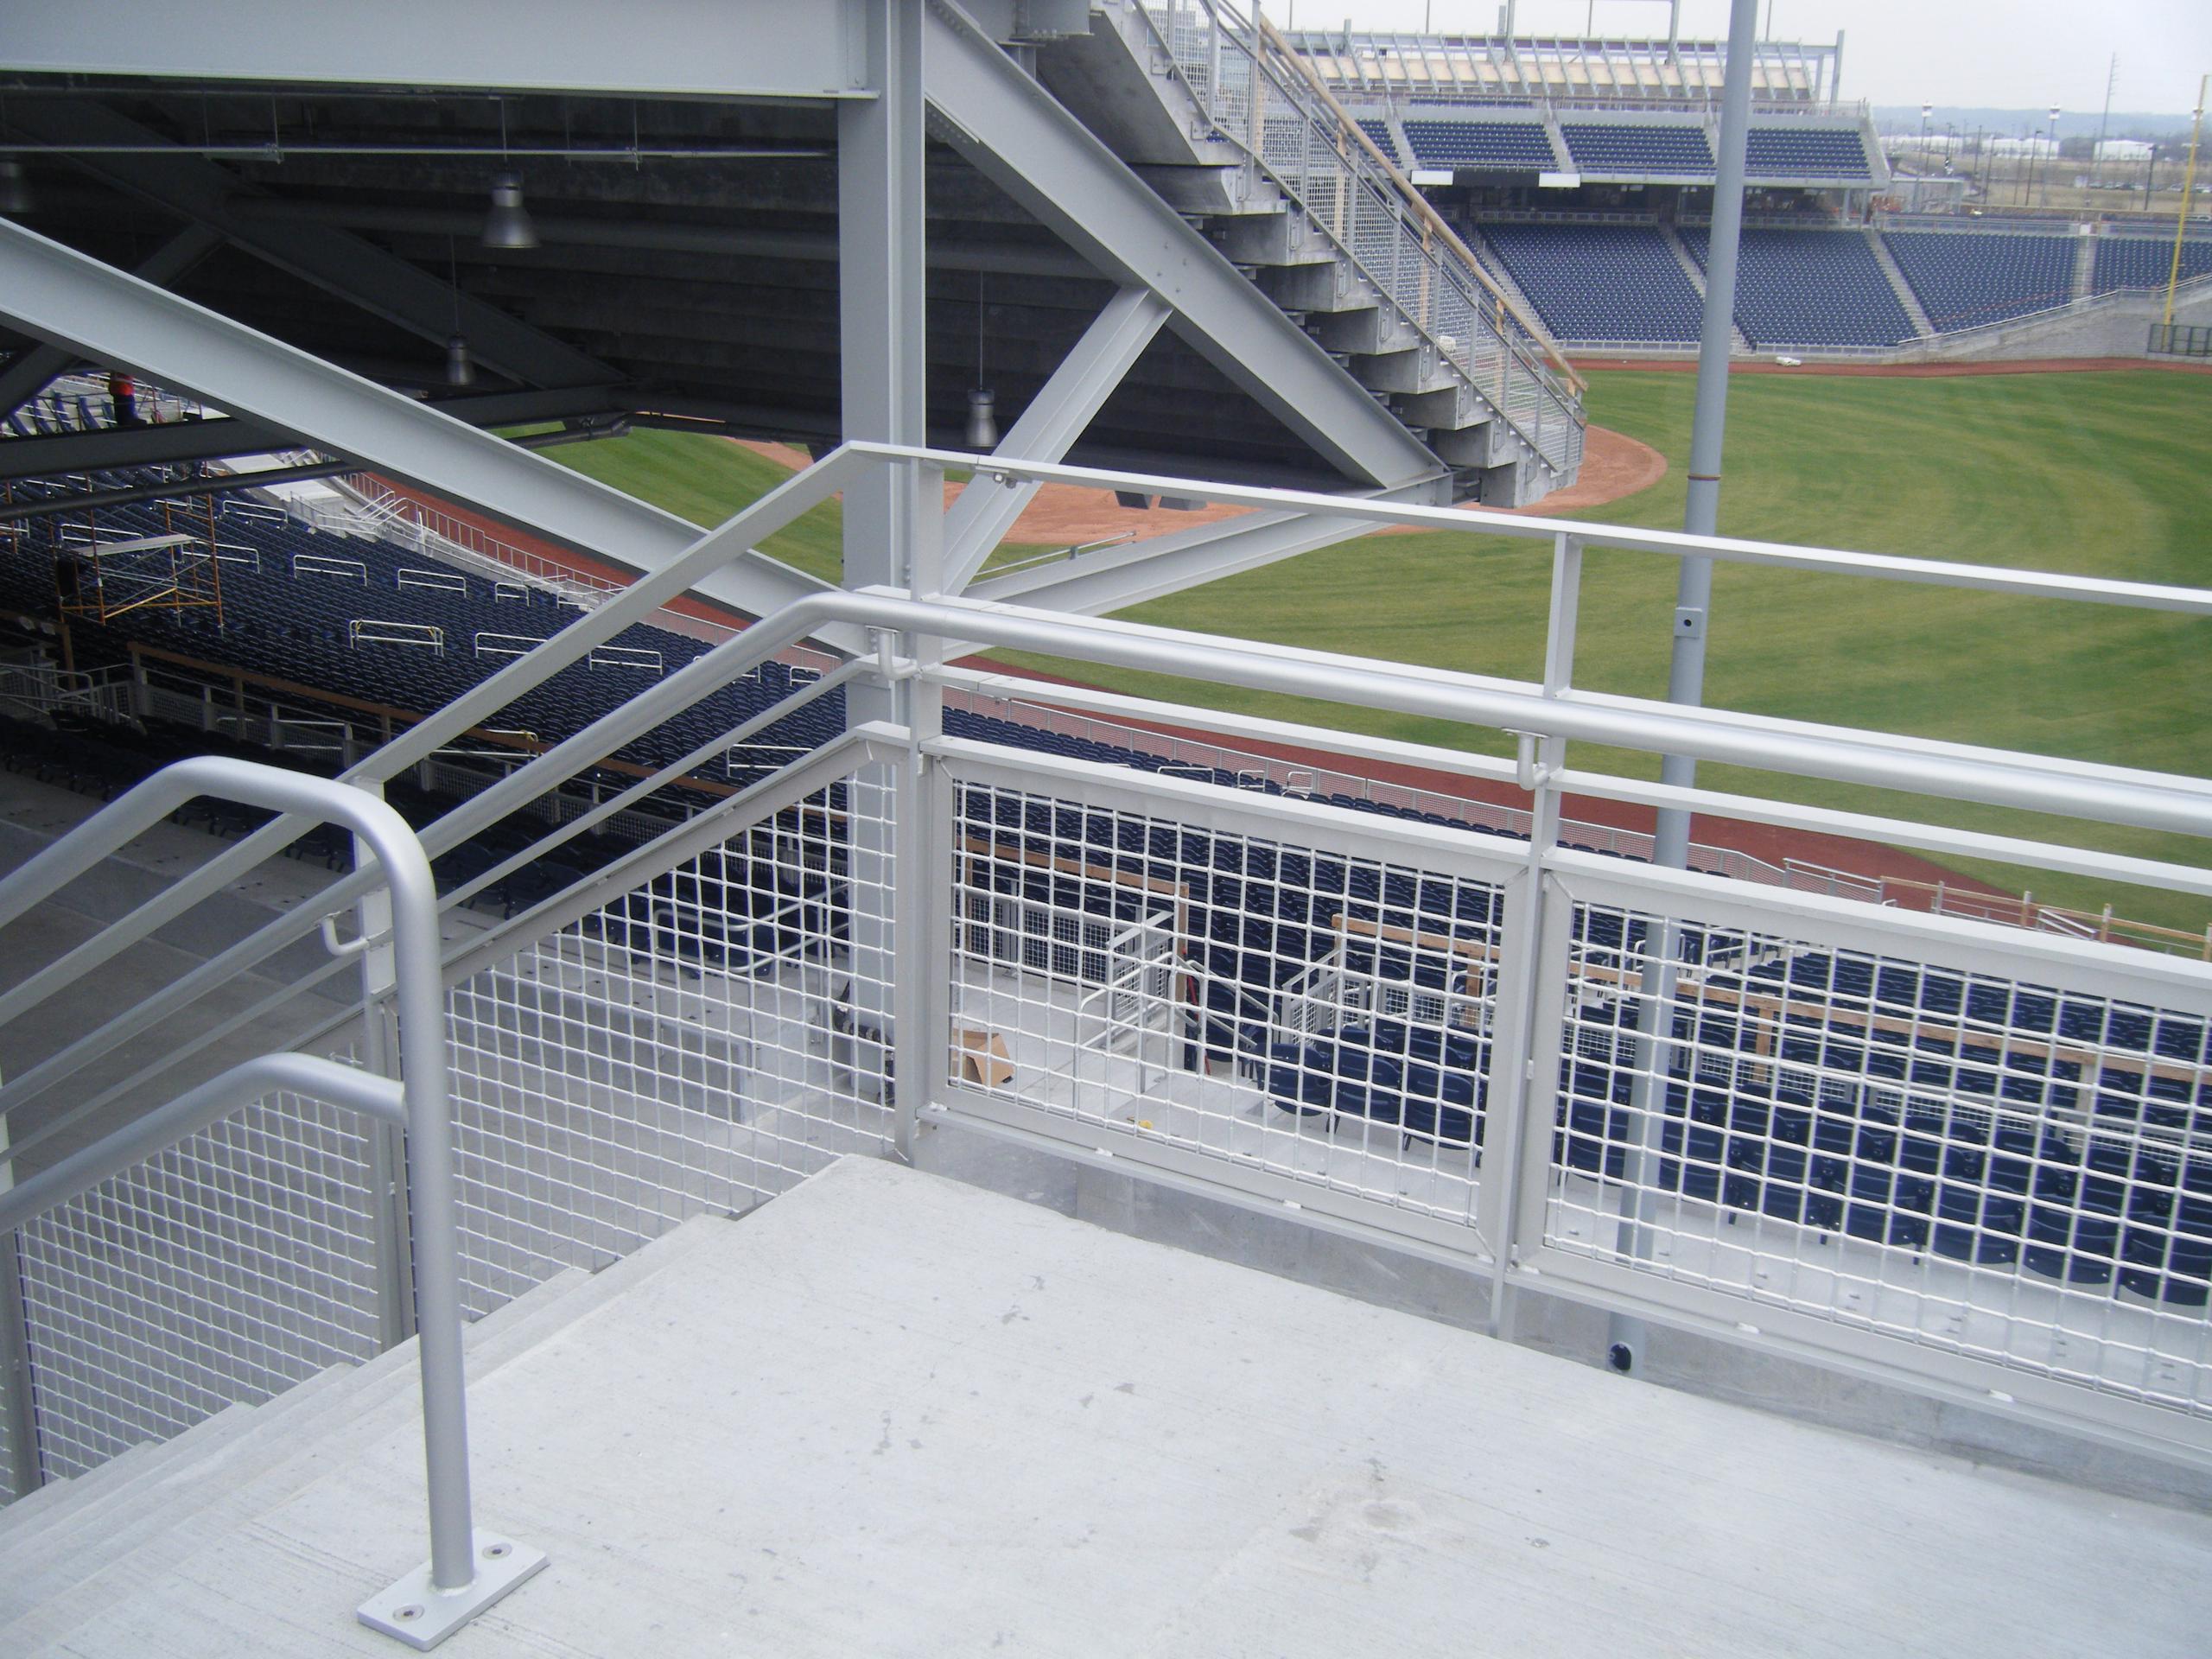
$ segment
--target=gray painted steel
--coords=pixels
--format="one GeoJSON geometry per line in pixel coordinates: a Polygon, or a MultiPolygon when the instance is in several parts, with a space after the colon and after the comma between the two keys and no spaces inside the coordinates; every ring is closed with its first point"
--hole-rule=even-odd
{"type": "MultiPolygon", "coordinates": [[[[1169,315],[1166,302],[1146,289],[1123,289],[1110,301],[994,450],[992,456],[1054,461],[1063,458],[1169,315]]],[[[1037,484],[1002,483],[987,470],[978,469],[946,514],[944,592],[962,593],[1035,493],[1037,484]]]]}
{"type": "Polygon", "coordinates": [[[927,0],[928,96],[955,148],[1014,199],[1116,281],[1152,289],[1174,308],[1174,331],[1351,478],[1397,486],[1433,477],[1442,493],[1449,480],[1433,454],[1140,178],[1134,174],[955,7],[927,0]]]}
{"type": "MultiPolygon", "coordinates": [[[[241,201],[251,200],[235,177],[213,163],[180,150],[173,156],[87,156],[76,162],[104,180],[168,213],[181,213],[257,257],[440,347],[455,329],[467,336],[475,361],[529,385],[566,388],[605,385],[620,378],[606,365],[357,236],[321,225],[251,216],[239,211],[241,201]]],[[[57,145],[162,143],[162,137],[93,102],[60,99],[19,99],[10,121],[41,142],[57,145]]],[[[344,31],[346,37],[378,35],[381,29],[344,31]]]]}
{"type": "MultiPolygon", "coordinates": [[[[699,528],[560,466],[92,260],[13,223],[0,221],[0,311],[13,325],[227,408],[245,410],[334,453],[352,456],[449,499],[632,570],[649,571],[697,541],[699,528]]],[[[703,594],[757,615],[821,588],[823,583],[749,550],[728,569],[701,585],[703,594]]],[[[858,643],[833,631],[833,644],[858,643]]]]}
{"type": "Polygon", "coordinates": [[[28,73],[452,88],[617,92],[664,96],[816,98],[865,95],[850,0],[810,8],[810,28],[796,28],[791,9],[775,0],[727,0],[709,9],[674,3],[632,5],[613,29],[606,9],[584,0],[477,0],[461,7],[430,0],[391,0],[359,27],[334,28],[327,15],[278,0],[179,0],[154,28],[134,0],[77,0],[67,8],[12,8],[0,49],[0,68],[28,73]]]}
{"type": "MultiPolygon", "coordinates": [[[[50,345],[35,344],[0,372],[0,415],[10,413],[37,394],[53,378],[68,367],[72,354],[50,345]]],[[[220,238],[210,227],[194,223],[179,232],[136,266],[131,274],[158,287],[168,287],[219,245],[220,238]]]]}

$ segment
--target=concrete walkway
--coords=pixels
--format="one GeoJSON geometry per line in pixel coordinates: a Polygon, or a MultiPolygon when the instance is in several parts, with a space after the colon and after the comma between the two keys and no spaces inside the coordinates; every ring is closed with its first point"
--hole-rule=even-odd
{"type": "MultiPolygon", "coordinates": [[[[443,1649],[454,1656],[912,1654],[1465,1656],[2202,1654],[2212,1612],[2212,1519],[1982,1470],[1627,1381],[1250,1271],[1128,1238],[929,1175],[849,1158],[738,1223],[697,1220],[594,1281],[567,1277],[510,1308],[471,1360],[480,1523],[550,1551],[552,1566],[443,1649]]],[[[0,1582],[21,1586],[0,1649],[20,1655],[308,1656],[393,1651],[351,1622],[353,1605],[423,1556],[418,1425],[396,1355],[256,1430],[226,1416],[194,1433],[228,1437],[195,1465],[188,1449],[141,1481],[136,1542],[77,1509],[91,1563],[0,1517],[0,1582]]],[[[50,1503],[49,1519],[96,1498],[104,1471],[50,1503]]]]}

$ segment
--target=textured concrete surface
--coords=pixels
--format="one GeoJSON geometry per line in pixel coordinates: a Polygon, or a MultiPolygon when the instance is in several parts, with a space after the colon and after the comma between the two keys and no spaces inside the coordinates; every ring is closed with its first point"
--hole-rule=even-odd
{"type": "MultiPolygon", "coordinates": [[[[2212,1604],[2212,1520],[1981,1468],[1630,1382],[1279,1278],[1137,1240],[931,1175],[849,1158],[738,1223],[696,1221],[535,1315],[531,1297],[509,1312],[529,1335],[473,1362],[479,1522],[551,1552],[552,1567],[444,1649],[452,1655],[925,1654],[1848,1654],[2198,1653],[2212,1604]]],[[[294,1443],[289,1462],[260,1445],[253,1478],[223,1471],[257,1436],[235,1431],[211,1468],[179,1467],[161,1484],[173,1521],[0,1631],[0,1650],[59,1655],[389,1653],[351,1621],[353,1605],[421,1557],[421,1456],[412,1406],[385,1361],[380,1403],[349,1413],[343,1387],[270,1426],[294,1443]]],[[[0,1532],[0,1580],[10,1576],[16,1535],[0,1532]]]]}

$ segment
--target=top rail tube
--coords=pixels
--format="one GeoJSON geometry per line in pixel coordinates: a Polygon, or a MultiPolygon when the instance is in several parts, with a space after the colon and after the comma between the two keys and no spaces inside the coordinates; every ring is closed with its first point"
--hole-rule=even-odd
{"type": "MultiPolygon", "coordinates": [[[[891,628],[934,639],[1038,649],[1070,658],[1508,728],[1957,798],[2206,836],[2212,785],[2184,777],[2133,772],[1922,740],[1621,698],[1547,697],[1508,681],[970,601],[919,602],[891,592],[822,590],[788,604],[449,814],[425,832],[433,853],[536,795],[769,656],[838,623],[891,628]]],[[[1207,500],[1525,538],[1567,535],[1582,543],[2164,610],[2212,616],[2212,590],[2117,582],[1353,499],[1132,475],[993,456],[982,467],[993,477],[1149,488],[1207,500]]],[[[976,463],[967,454],[852,442],[780,486],[539,649],[513,662],[346,774],[347,779],[387,778],[555,672],[559,668],[875,465],[976,463]]],[[[206,974],[234,972],[315,928],[315,915],[281,918],[95,1035],[104,1043],[183,1005],[207,987],[206,974]]],[[[137,912],[132,938],[194,904],[306,827],[296,817],[270,825],[182,879],[137,912]]],[[[3,1022],[124,948],[113,928],[0,997],[3,1022]]],[[[0,1111],[35,1096],[87,1058],[89,1039],[0,1088],[0,1111]]],[[[358,875],[333,883],[316,901],[326,909],[354,901],[372,883],[358,875]]]]}

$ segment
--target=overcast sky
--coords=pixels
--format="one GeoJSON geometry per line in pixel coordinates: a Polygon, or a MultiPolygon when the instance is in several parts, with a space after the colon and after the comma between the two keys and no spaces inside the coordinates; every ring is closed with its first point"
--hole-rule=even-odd
{"type": "MultiPolygon", "coordinates": [[[[2090,5],[2046,0],[1759,0],[1762,32],[1770,14],[1773,38],[1832,43],[1840,29],[1846,33],[1842,93],[1877,104],[2060,108],[2094,116],[2104,106],[2107,72],[2113,53],[2120,59],[2113,108],[2152,112],[2184,111],[2194,106],[2199,75],[2212,69],[2212,0],[2100,0],[2090,5]]],[[[1420,29],[1427,16],[1438,33],[1494,31],[1500,11],[1496,0],[1265,0],[1268,16],[1304,28],[1339,27],[1348,16],[1357,28],[1420,29]]],[[[1616,36],[1664,38],[1665,0],[1594,0],[1598,29],[1616,36]]],[[[1519,0],[1516,27],[1522,33],[1581,34],[1590,12],[1590,0],[1519,0]]],[[[1730,10],[1726,0],[1682,0],[1684,35],[1724,39],[1730,10]]]]}

